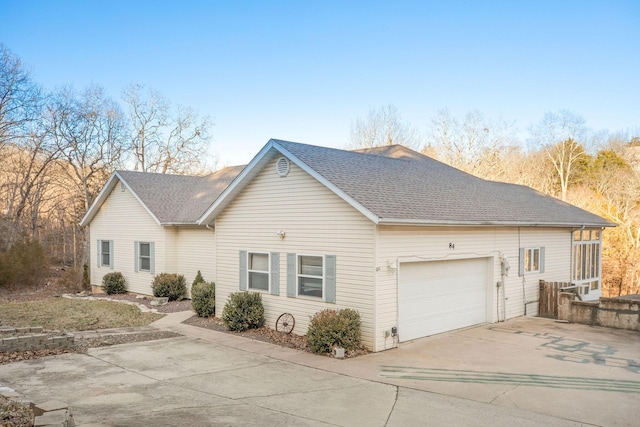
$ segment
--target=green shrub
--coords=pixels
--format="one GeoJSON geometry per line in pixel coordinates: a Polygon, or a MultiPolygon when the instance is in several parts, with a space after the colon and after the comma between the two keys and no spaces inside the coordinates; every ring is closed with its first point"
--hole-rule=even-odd
{"type": "Polygon", "coordinates": [[[22,239],[14,242],[10,248],[4,252],[0,254],[0,287],[31,286],[36,284],[45,279],[48,273],[48,262],[43,249],[39,242],[26,239],[22,239]]]}
{"type": "Polygon", "coordinates": [[[265,321],[264,314],[264,308],[262,303],[261,294],[256,292],[237,292],[230,295],[228,300],[224,307],[222,315],[222,320],[230,331],[242,331],[263,326],[265,321]]]}
{"type": "Polygon", "coordinates": [[[103,276],[102,285],[103,290],[109,295],[114,294],[121,294],[126,293],[126,281],[122,273],[118,272],[111,272],[113,273],[108,273],[103,276]]]}
{"type": "Polygon", "coordinates": [[[215,282],[195,282],[191,288],[191,297],[193,309],[199,317],[208,317],[215,314],[215,282]]]}
{"type": "Polygon", "coordinates": [[[203,277],[199,269],[197,273],[197,274],[193,281],[192,282],[192,287],[197,283],[203,282],[207,282],[206,281],[203,277]]]}
{"type": "Polygon", "coordinates": [[[177,300],[178,301],[184,299],[187,293],[186,285],[186,281],[183,275],[164,273],[160,273],[154,277],[152,284],[152,289],[154,297],[167,297],[171,301],[177,300]]]}
{"type": "Polygon", "coordinates": [[[334,347],[341,347],[347,350],[352,350],[361,346],[361,322],[359,313],[351,309],[332,310],[328,309],[316,313],[311,319],[307,334],[307,343],[312,351],[316,353],[324,353],[331,352],[334,347]]]}

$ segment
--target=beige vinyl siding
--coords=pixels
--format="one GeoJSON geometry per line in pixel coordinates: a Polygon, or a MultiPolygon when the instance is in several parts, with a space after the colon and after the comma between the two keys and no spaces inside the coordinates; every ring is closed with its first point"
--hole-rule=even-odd
{"type": "Polygon", "coordinates": [[[202,228],[181,227],[174,229],[173,233],[174,241],[174,251],[173,265],[169,272],[177,272],[185,276],[188,291],[199,269],[203,277],[207,281],[215,281],[216,277],[216,272],[215,267],[216,261],[215,235],[213,230],[202,228]]]}
{"type": "Polygon", "coordinates": [[[157,224],[148,212],[126,188],[123,192],[118,182],[90,224],[91,244],[90,248],[91,256],[91,285],[101,285],[103,276],[107,273],[117,271],[121,272],[126,279],[128,291],[145,294],[151,294],[151,282],[154,274],[147,272],[134,272],[134,241],[149,242],[154,242],[155,250],[155,272],[165,271],[165,230],[157,224]],[[114,268],[104,267],[97,268],[96,239],[105,240],[114,240],[114,268]]]}
{"type": "Polygon", "coordinates": [[[294,333],[306,334],[310,316],[323,309],[353,308],[359,311],[362,319],[364,343],[371,348],[373,343],[374,303],[373,265],[374,235],[375,227],[371,222],[304,171],[292,164],[288,176],[281,178],[276,174],[274,158],[216,220],[217,258],[217,275],[216,290],[217,306],[221,313],[229,294],[239,290],[239,250],[279,253],[280,269],[279,296],[262,293],[267,325],[273,329],[278,315],[288,312],[294,315],[296,322],[294,333]],[[316,299],[299,297],[295,298],[287,297],[287,253],[336,256],[336,303],[326,303],[316,299]],[[283,240],[277,235],[277,231],[284,231],[286,236],[283,240]]]}
{"type": "MultiPolygon", "coordinates": [[[[376,348],[380,350],[391,347],[394,343],[388,337],[385,341],[383,332],[397,325],[397,261],[418,261],[441,260],[490,257],[494,260],[488,286],[489,321],[495,321],[504,318],[502,290],[498,291],[495,283],[501,279],[500,254],[506,257],[511,267],[509,275],[505,280],[506,319],[524,314],[524,298],[528,302],[538,301],[538,283],[540,279],[553,280],[568,280],[570,260],[570,229],[558,229],[487,227],[423,227],[379,226],[378,230],[376,263],[377,275],[376,283],[378,292],[377,307],[376,348]],[[545,247],[545,272],[518,277],[519,247],[545,247]],[[449,248],[450,243],[454,245],[454,249],[449,248]],[[523,282],[525,294],[523,299],[523,282]]],[[[537,315],[538,309],[537,303],[527,304],[527,315],[537,315]]]]}

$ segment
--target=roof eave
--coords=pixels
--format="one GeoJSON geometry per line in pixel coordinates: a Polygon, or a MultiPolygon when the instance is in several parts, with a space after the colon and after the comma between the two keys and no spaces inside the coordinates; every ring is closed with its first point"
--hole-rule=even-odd
{"type": "Polygon", "coordinates": [[[381,218],[378,225],[396,225],[419,226],[500,226],[523,227],[538,227],[561,228],[580,228],[584,227],[595,228],[614,227],[618,225],[610,222],[602,223],[589,222],[581,223],[577,223],[537,222],[535,223],[523,221],[467,221],[445,220],[401,219],[399,218],[381,218]]]}

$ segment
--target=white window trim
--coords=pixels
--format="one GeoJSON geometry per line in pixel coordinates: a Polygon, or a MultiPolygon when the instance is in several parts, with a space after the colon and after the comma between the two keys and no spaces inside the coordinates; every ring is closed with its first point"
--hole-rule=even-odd
{"type": "Polygon", "coordinates": [[[271,256],[270,252],[251,251],[247,251],[246,270],[247,277],[246,278],[246,282],[247,290],[255,292],[271,293],[271,256]],[[260,289],[251,287],[250,274],[251,272],[258,273],[262,273],[267,274],[268,284],[268,289],[260,289]],[[267,271],[259,270],[252,270],[249,268],[251,256],[252,254],[267,255],[267,271]]]}
{"type": "Polygon", "coordinates": [[[314,254],[296,254],[296,297],[305,299],[307,298],[316,301],[324,301],[325,299],[326,291],[325,287],[326,283],[326,261],[324,255],[314,254]],[[314,278],[318,278],[322,280],[322,295],[318,297],[319,296],[312,296],[308,295],[300,294],[299,289],[299,277],[314,278]],[[300,257],[318,257],[322,259],[322,276],[317,276],[301,274],[299,270],[300,266],[300,257]]]}

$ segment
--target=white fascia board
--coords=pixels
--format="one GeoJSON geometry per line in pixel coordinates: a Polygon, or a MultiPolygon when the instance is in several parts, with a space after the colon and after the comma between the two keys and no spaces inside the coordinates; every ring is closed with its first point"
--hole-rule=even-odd
{"type": "Polygon", "coordinates": [[[91,221],[102,205],[106,200],[108,196],[113,189],[116,185],[118,180],[121,180],[116,170],[111,176],[106,183],[100,192],[83,217],[79,223],[80,226],[87,226],[91,221]]]}
{"type": "Polygon", "coordinates": [[[362,205],[335,185],[316,172],[315,170],[303,162],[290,152],[278,144],[274,142],[274,147],[282,154],[314,178],[319,182],[337,195],[359,212],[370,220],[375,224],[379,224],[380,218],[362,205]]]}
{"type": "Polygon", "coordinates": [[[142,201],[139,197],[117,171],[115,171],[105,185],[94,202],[89,209],[79,224],[82,226],[90,225],[89,224],[116,185],[118,181],[128,189],[134,197],[144,208],[159,226],[161,225],[160,221],[142,201]]]}
{"type": "Polygon", "coordinates": [[[196,224],[201,225],[210,224],[214,219],[253,178],[260,171],[262,166],[268,162],[272,158],[275,153],[271,152],[273,146],[273,142],[271,139],[241,172],[221,194],[196,222],[196,224]]]}

